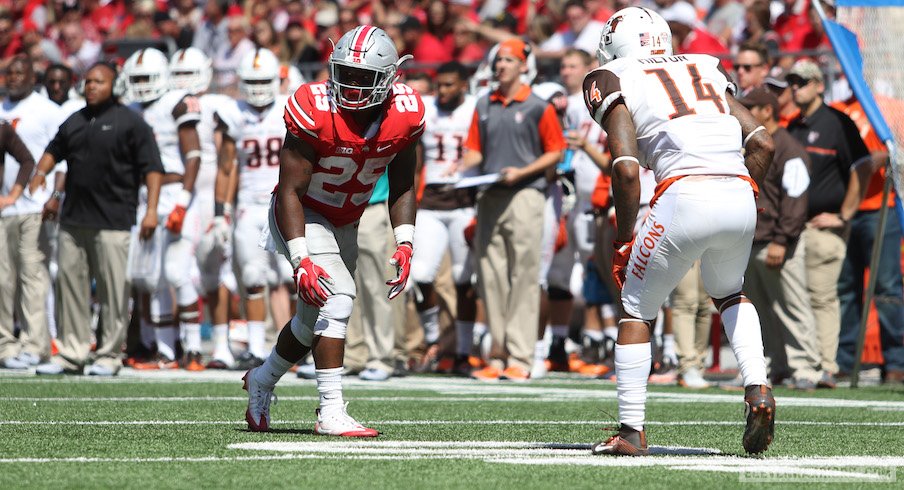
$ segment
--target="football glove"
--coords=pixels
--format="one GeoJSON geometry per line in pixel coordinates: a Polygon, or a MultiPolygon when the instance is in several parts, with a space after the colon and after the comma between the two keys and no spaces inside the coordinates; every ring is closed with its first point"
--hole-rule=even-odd
{"type": "Polygon", "coordinates": [[[410,272],[413,249],[411,243],[403,242],[398,246],[396,251],[391,258],[389,263],[396,267],[396,278],[386,281],[387,285],[391,286],[387,297],[391,300],[404,291],[410,272]]]}
{"type": "Polygon", "coordinates": [[[630,258],[631,251],[633,244],[633,240],[630,242],[621,242],[615,241],[613,244],[615,249],[612,261],[612,275],[613,279],[616,284],[618,289],[622,290],[626,277],[627,264],[630,258]]]}
{"type": "Polygon", "coordinates": [[[175,235],[180,235],[182,229],[187,209],[191,201],[192,196],[191,192],[183,189],[180,194],[174,209],[170,212],[165,227],[168,230],[175,235]]]}
{"type": "Polygon", "coordinates": [[[297,289],[299,297],[307,304],[318,307],[323,307],[327,298],[332,292],[329,287],[333,284],[333,281],[323,268],[313,263],[309,257],[304,257],[294,269],[294,279],[297,289]]]}

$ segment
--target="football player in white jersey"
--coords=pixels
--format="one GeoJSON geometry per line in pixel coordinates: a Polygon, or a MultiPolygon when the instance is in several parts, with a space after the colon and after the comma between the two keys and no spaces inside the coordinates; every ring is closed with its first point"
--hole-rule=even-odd
{"type": "Polygon", "coordinates": [[[230,164],[220,165],[217,190],[220,196],[233,160],[238,156],[238,182],[236,220],[234,235],[235,257],[239,266],[242,284],[247,294],[245,307],[248,324],[248,351],[238,358],[235,369],[247,370],[262,364],[268,353],[265,344],[265,330],[266,308],[264,294],[269,285],[271,293],[271,314],[276,325],[283,325],[291,318],[287,289],[293,283],[292,266],[278,254],[261,249],[259,243],[261,233],[268,224],[268,213],[271,195],[279,179],[279,155],[286,132],[283,113],[287,97],[279,95],[279,62],[270,50],[261,48],[248,53],[240,62],[238,73],[240,87],[244,100],[228,102],[216,109],[217,132],[222,135],[220,162],[230,164]]]}
{"type": "MultiPolygon", "coordinates": [[[[226,369],[234,365],[234,358],[229,346],[228,333],[228,318],[230,290],[236,290],[236,281],[232,271],[231,222],[234,185],[224,186],[220,207],[215,206],[215,181],[218,175],[218,145],[215,136],[215,111],[233,102],[224,95],[207,93],[212,77],[212,62],[200,49],[187,48],[174,52],[169,65],[171,86],[177,90],[183,90],[196,97],[199,103],[201,117],[197,125],[201,154],[200,168],[195,183],[195,196],[191,204],[191,214],[197,222],[192,226],[202,233],[193,237],[199,275],[200,290],[205,294],[213,325],[214,348],[211,361],[205,367],[217,369],[226,369]]],[[[200,351],[201,337],[190,331],[184,340],[188,351],[200,351]]],[[[187,370],[201,370],[200,359],[192,358],[186,366],[187,370]]]]}
{"type": "MultiPolygon", "coordinates": [[[[157,356],[147,362],[138,362],[133,365],[138,369],[177,368],[179,364],[176,358],[176,343],[179,331],[172,324],[172,300],[175,293],[177,319],[187,339],[200,339],[200,309],[198,289],[192,279],[194,243],[199,235],[198,222],[192,215],[197,212],[197,206],[191,207],[201,159],[200,143],[197,128],[201,115],[197,98],[182,90],[170,90],[168,60],[159,50],[147,48],[137,51],[126,60],[123,70],[131,108],[142,115],[147,123],[153,128],[165,172],[158,205],[158,215],[166,230],[166,238],[163,243],[163,282],[153,278],[144,278],[135,285],[151,294],[149,307],[150,319],[155,325],[157,356]]],[[[190,343],[186,348],[185,365],[200,363],[199,345],[190,343]]]]}
{"type": "Polygon", "coordinates": [[[456,331],[456,357],[452,372],[469,377],[471,369],[468,360],[471,351],[476,310],[475,292],[472,286],[473,267],[471,254],[463,232],[475,215],[473,189],[457,189],[453,186],[462,176],[457,172],[450,175],[447,171],[450,165],[457,165],[461,158],[475,108],[476,98],[468,94],[468,73],[466,68],[458,62],[448,62],[438,68],[436,78],[437,96],[423,98],[426,113],[424,134],[422,138],[424,191],[417,214],[416,244],[424,244],[413,257],[411,277],[417,284],[423,297],[417,308],[425,334],[425,342],[432,347],[439,339],[439,308],[434,283],[441,262],[447,251],[451,254],[453,280],[456,287],[457,306],[456,331]]]}
{"type": "Polygon", "coordinates": [[[755,180],[761,180],[772,159],[773,147],[769,134],[734,97],[736,88],[715,57],[704,55],[671,55],[671,30],[659,14],[644,8],[631,7],[618,11],[609,19],[602,33],[598,54],[602,66],[586,75],[583,94],[590,114],[607,131],[611,157],[617,228],[612,274],[622,290],[622,316],[615,353],[620,429],[614,436],[591,447],[594,454],[633,455],[648,453],[644,427],[647,378],[651,368],[651,325],[664,301],[696,260],[700,259],[704,286],[718,309],[744,380],[748,422],[741,442],[748,453],[764,452],[773,439],[775,404],[767,379],[758,312],[741,292],[756,223],[755,180]],[[650,213],[635,240],[633,228],[638,213],[640,188],[638,172],[640,164],[654,171],[658,187],[651,201],[650,213]]]}

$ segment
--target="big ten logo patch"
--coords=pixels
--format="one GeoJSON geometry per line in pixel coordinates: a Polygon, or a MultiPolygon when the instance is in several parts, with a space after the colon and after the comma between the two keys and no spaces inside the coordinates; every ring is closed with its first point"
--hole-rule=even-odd
{"type": "Polygon", "coordinates": [[[637,250],[631,269],[631,273],[640,280],[644,279],[646,269],[649,263],[649,260],[658,246],[662,238],[666,228],[661,224],[653,220],[650,227],[642,239],[639,239],[637,250]]]}

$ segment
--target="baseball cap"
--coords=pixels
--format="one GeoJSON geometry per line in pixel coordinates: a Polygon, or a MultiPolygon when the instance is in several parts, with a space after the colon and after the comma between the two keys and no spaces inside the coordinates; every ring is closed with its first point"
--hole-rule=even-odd
{"type": "Polygon", "coordinates": [[[779,103],[777,97],[767,88],[762,86],[751,89],[737,101],[749,109],[753,107],[771,106],[775,115],[779,114],[779,103]]]}
{"type": "Polygon", "coordinates": [[[514,57],[522,61],[526,61],[527,57],[527,46],[521,38],[512,37],[500,43],[498,52],[496,57],[505,55],[514,57]]]}
{"type": "Polygon", "coordinates": [[[774,88],[783,89],[787,88],[789,85],[786,78],[788,72],[783,67],[777,66],[771,69],[768,76],[764,79],[764,83],[769,86],[774,88]]]}
{"type": "Polygon", "coordinates": [[[786,81],[790,84],[795,80],[804,81],[810,81],[814,80],[822,83],[824,80],[822,72],[817,64],[813,60],[804,59],[796,62],[789,71],[786,77],[786,81]]]}

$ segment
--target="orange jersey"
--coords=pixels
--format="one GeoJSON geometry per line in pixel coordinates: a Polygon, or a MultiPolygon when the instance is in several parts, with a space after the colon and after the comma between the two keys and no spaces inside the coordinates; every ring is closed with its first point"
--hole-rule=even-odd
{"type": "Polygon", "coordinates": [[[381,118],[369,127],[359,127],[352,117],[352,112],[336,107],[329,95],[326,81],[301,85],[287,103],[284,118],[288,131],[313,147],[317,154],[310,185],[301,203],[325,217],[336,226],[343,226],[359,219],[368,203],[376,182],[399,152],[417,141],[424,129],[424,105],[417,93],[406,85],[397,82],[385,102],[381,118]]]}

